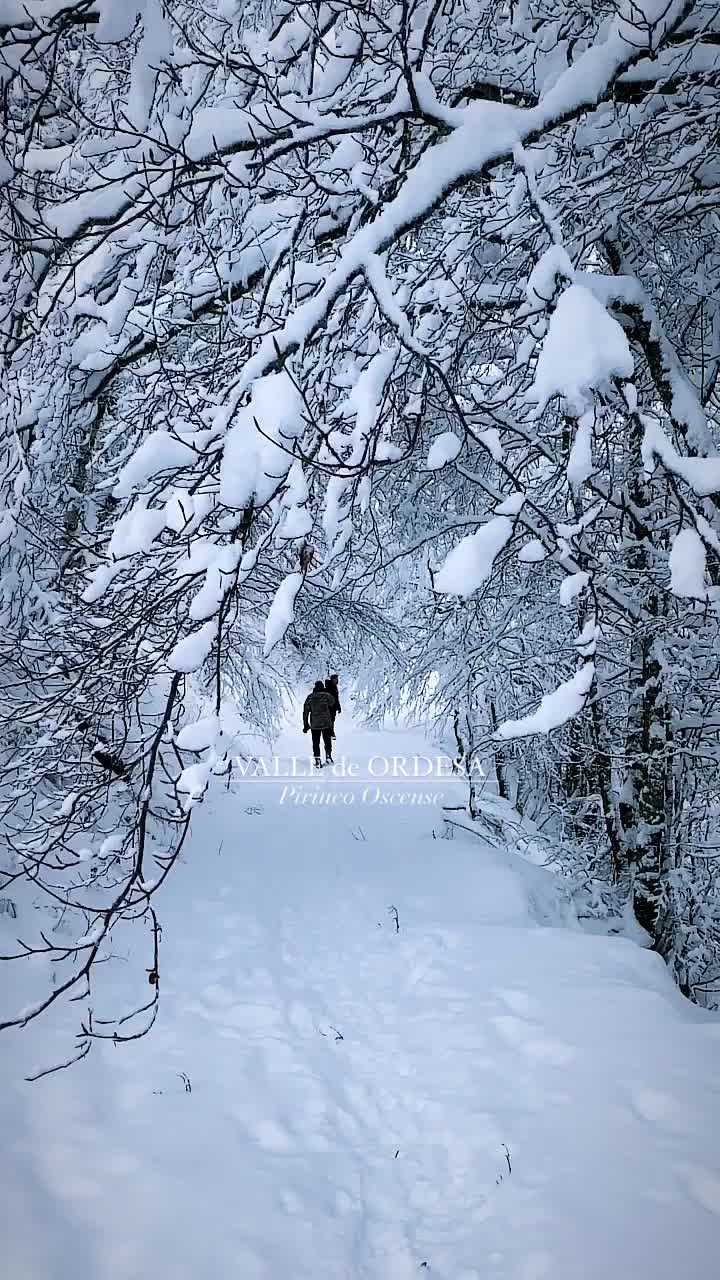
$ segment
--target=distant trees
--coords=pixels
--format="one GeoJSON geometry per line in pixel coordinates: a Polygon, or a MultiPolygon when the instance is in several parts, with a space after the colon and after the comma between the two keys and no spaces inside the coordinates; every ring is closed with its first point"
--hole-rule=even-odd
{"type": "Polygon", "coordinates": [[[397,682],[418,695],[428,678],[448,717],[469,715],[493,751],[498,780],[561,808],[593,842],[597,864],[628,891],[641,921],[688,991],[700,994],[719,972],[712,846],[718,843],[718,376],[720,349],[717,230],[718,14],[702,0],[499,4],[476,0],[183,3],[40,0],[3,9],[0,58],[3,122],[0,186],[3,450],[0,458],[3,782],[0,795],[9,851],[4,879],[30,882],[84,923],[60,948],[49,938],[33,941],[63,974],[44,1003],[89,988],[94,962],[121,921],[144,917],[158,943],[152,895],[171,868],[194,801],[230,759],[222,709],[229,688],[239,689],[246,719],[270,721],[283,678],[274,656],[284,634],[302,663],[302,637],[330,628],[339,645],[372,631],[375,651],[397,657],[396,628],[403,625],[411,665],[397,682]],[[200,688],[210,713],[190,755],[180,744],[200,688]],[[120,759],[128,777],[101,763],[120,759]]]}

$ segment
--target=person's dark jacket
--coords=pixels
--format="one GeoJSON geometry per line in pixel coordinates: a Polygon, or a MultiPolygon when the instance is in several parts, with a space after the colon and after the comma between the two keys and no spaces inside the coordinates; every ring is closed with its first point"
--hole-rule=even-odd
{"type": "Polygon", "coordinates": [[[342,709],[340,703],[338,685],[338,679],[336,675],[325,680],[325,689],[332,694],[335,702],[335,713],[340,713],[342,709]]]}
{"type": "Polygon", "coordinates": [[[311,729],[320,730],[332,727],[334,716],[335,703],[334,696],[323,687],[322,682],[318,682],[313,691],[305,700],[303,711],[303,730],[311,729]]]}

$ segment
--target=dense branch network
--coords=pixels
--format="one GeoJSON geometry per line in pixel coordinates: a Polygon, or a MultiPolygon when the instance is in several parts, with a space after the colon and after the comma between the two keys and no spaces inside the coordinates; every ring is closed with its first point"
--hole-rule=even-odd
{"type": "MultiPolygon", "coordinates": [[[[710,921],[712,885],[701,892],[692,850],[714,794],[720,474],[717,433],[720,315],[717,284],[718,18],[714,4],[684,0],[494,5],[490,0],[338,0],[189,3],[40,0],[35,6],[10,5],[0,33],[3,408],[0,525],[4,784],[0,796],[7,851],[5,887],[27,885],[58,918],[74,922],[62,945],[43,929],[16,954],[43,954],[55,973],[52,990],[6,1025],[25,1021],[68,994],[90,1000],[94,969],[119,931],[141,918],[148,923],[154,993],[137,1011],[148,1030],[159,990],[159,922],[151,900],[173,867],[192,809],[214,777],[227,775],[236,745],[226,708],[239,705],[244,725],[271,731],[284,683],[304,670],[314,643],[376,656],[366,695],[392,682],[492,758],[501,795],[527,767],[526,739],[545,734],[534,788],[550,803],[599,807],[593,847],[688,990],[710,974],[705,959],[688,977],[688,912],[710,921]]],[[[78,1043],[82,1055],[101,1025],[87,1014],[78,1043]]],[[[702,956],[714,955],[713,927],[703,925],[702,956]]],[[[122,1014],[112,1035],[138,1034],[122,1014]]]]}

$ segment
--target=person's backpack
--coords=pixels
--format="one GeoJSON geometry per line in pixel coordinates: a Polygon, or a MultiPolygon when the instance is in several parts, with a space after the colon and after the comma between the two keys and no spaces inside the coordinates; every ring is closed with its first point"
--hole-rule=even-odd
{"type": "Polygon", "coordinates": [[[334,711],[337,713],[341,713],[341,708],[338,687],[338,680],[337,675],[333,677],[330,677],[325,680],[325,689],[331,694],[334,699],[334,711]]]}

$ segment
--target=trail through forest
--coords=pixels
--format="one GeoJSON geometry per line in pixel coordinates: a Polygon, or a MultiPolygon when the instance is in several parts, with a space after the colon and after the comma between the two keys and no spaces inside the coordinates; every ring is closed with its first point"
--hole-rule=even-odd
{"type": "MultiPolygon", "coordinates": [[[[337,755],[358,764],[358,778],[330,774],[288,781],[236,776],[227,792],[219,786],[195,814],[191,839],[158,904],[163,927],[160,1018],[150,1036],[126,1047],[98,1046],[84,1063],[31,1085],[21,1079],[28,1068],[63,1052],[70,1024],[64,1014],[4,1038],[0,1111],[5,1157],[2,1163],[3,1251],[9,1278],[113,1280],[232,1280],[408,1280],[423,1273],[441,1280],[690,1280],[711,1274],[720,1252],[720,1023],[680,998],[660,959],[627,938],[589,934],[579,926],[560,881],[516,853],[444,825],[440,805],[458,803],[459,783],[370,778],[369,758],[430,752],[426,743],[405,732],[352,733],[342,723],[337,755]],[[411,792],[426,800],[400,803],[411,792]]],[[[131,959],[121,956],[104,968],[105,993],[122,998],[131,959]]],[[[293,728],[281,742],[281,758],[307,757],[307,740],[293,728]]]]}

